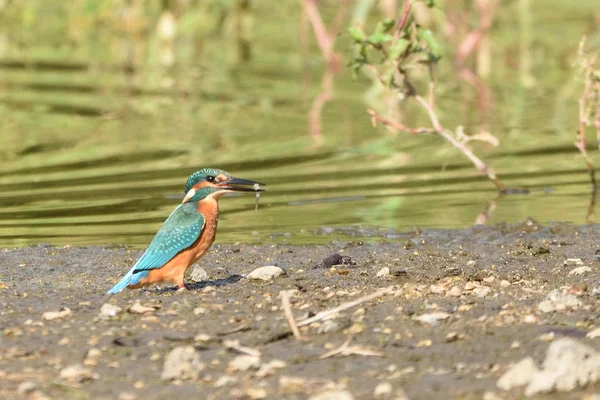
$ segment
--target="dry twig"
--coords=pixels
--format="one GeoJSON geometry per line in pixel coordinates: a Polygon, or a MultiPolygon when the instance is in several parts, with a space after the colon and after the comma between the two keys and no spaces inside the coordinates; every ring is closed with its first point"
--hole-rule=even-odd
{"type": "Polygon", "coordinates": [[[288,291],[282,290],[284,291],[280,291],[280,294],[282,302],[282,306],[284,313],[285,317],[292,332],[297,340],[302,340],[304,339],[301,334],[294,318],[290,303],[288,291]]]}
{"type": "Polygon", "coordinates": [[[341,346],[326,353],[320,356],[319,358],[322,359],[328,358],[339,354],[343,356],[355,355],[370,356],[383,357],[384,353],[376,350],[372,350],[366,347],[356,345],[350,346],[350,343],[352,339],[352,335],[349,335],[345,342],[341,346]]]}
{"type": "Polygon", "coordinates": [[[319,313],[312,317],[298,322],[297,326],[304,326],[320,320],[324,320],[340,312],[353,307],[374,299],[380,297],[394,293],[394,288],[391,286],[384,288],[380,289],[375,292],[352,301],[343,304],[339,306],[319,313]]]}

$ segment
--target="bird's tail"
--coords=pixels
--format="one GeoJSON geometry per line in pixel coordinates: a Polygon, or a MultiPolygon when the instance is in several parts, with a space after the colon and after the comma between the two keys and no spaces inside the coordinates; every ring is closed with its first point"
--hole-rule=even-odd
{"type": "Polygon", "coordinates": [[[139,271],[135,272],[135,266],[114,286],[106,293],[111,294],[116,294],[120,292],[128,286],[137,284],[140,280],[148,275],[148,271],[139,271]]]}

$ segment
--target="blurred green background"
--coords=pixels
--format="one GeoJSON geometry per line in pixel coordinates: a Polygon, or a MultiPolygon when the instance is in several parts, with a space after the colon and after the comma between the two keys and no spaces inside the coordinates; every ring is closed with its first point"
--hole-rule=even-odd
{"type": "MultiPolygon", "coordinates": [[[[309,130],[309,109],[318,92],[326,65],[304,13],[302,0],[70,0],[0,0],[0,246],[16,246],[47,242],[55,244],[121,244],[144,246],[181,198],[188,174],[202,167],[222,167],[237,176],[266,182],[268,187],[256,212],[252,195],[221,200],[220,241],[318,243],[341,237],[396,237],[394,232],[425,228],[457,228],[479,223],[518,222],[529,216],[541,222],[564,221],[580,224],[594,221],[594,203],[585,164],[573,145],[579,124],[577,102],[583,90],[583,75],[575,66],[578,44],[585,33],[589,52],[600,46],[600,11],[596,0],[500,0],[483,47],[464,62],[491,96],[483,106],[478,101],[478,89],[461,78],[454,58],[461,41],[481,24],[477,6],[493,1],[444,0],[431,9],[415,4],[414,18],[435,32],[444,54],[436,70],[436,112],[446,127],[464,126],[468,132],[490,131],[501,141],[498,147],[476,142],[472,149],[494,169],[507,186],[529,189],[529,194],[498,196],[495,187],[477,172],[464,156],[435,136],[412,136],[372,127],[367,109],[381,102],[365,74],[354,80],[348,64],[353,50],[347,28],[362,20],[368,28],[387,16],[399,17],[403,1],[317,1],[325,25],[330,25],[342,6],[347,8],[334,47],[343,58],[343,68],[334,80],[333,97],[322,110],[322,141],[315,141],[309,130]]],[[[428,125],[427,115],[413,104],[405,104],[398,111],[407,126],[428,125]]],[[[590,126],[590,155],[596,159],[594,132],[590,126]]]]}

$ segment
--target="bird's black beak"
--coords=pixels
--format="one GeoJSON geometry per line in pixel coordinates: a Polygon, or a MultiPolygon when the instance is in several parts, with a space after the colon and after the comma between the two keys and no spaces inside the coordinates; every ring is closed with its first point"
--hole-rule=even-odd
{"type": "Polygon", "coordinates": [[[218,186],[226,190],[241,192],[261,192],[266,190],[261,187],[266,185],[262,183],[250,180],[233,177],[225,181],[219,182],[218,186]]]}

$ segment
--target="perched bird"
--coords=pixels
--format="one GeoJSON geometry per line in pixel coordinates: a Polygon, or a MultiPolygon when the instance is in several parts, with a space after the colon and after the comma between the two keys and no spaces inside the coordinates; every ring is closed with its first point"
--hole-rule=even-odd
{"type": "Polygon", "coordinates": [[[174,283],[181,288],[186,288],[184,281],[184,273],[188,268],[205,254],[214,241],[219,214],[218,201],[224,194],[231,192],[262,192],[262,183],[233,177],[225,171],[217,169],[205,168],[194,173],[188,178],[185,189],[185,196],[182,202],[170,215],[156,234],[146,251],[123,278],[112,288],[107,293],[114,294],[121,292],[125,288],[136,288],[165,281],[174,283]]]}

